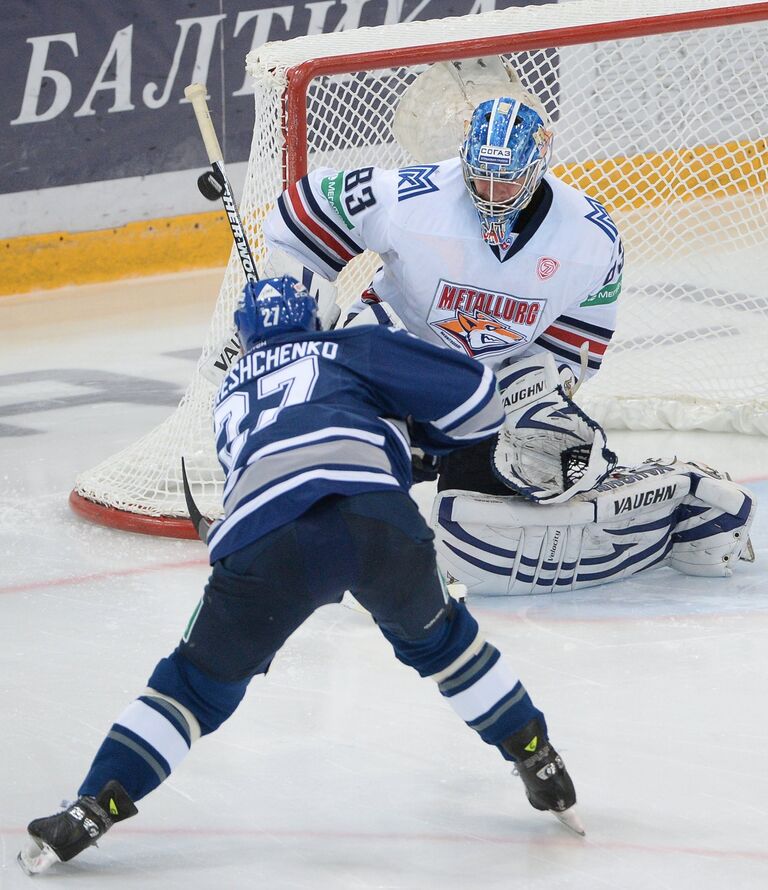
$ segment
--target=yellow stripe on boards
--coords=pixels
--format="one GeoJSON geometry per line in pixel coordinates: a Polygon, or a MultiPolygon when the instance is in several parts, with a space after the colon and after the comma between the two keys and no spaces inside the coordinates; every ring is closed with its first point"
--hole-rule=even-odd
{"type": "Polygon", "coordinates": [[[710,146],[701,146],[553,166],[552,172],[559,178],[597,198],[612,212],[660,205],[676,200],[683,202],[705,197],[722,197],[753,192],[762,193],[768,191],[768,139],[754,141],[736,141],[710,146]]]}
{"type": "MultiPolygon", "coordinates": [[[[223,211],[130,223],[117,228],[75,233],[60,232],[13,238],[0,242],[0,296],[69,285],[170,273],[189,269],[225,267],[233,241],[223,211]]],[[[707,197],[715,198],[750,193],[768,193],[768,139],[739,141],[553,166],[553,174],[602,201],[611,212],[707,197]]]]}
{"type": "Polygon", "coordinates": [[[19,237],[0,242],[0,295],[25,293],[33,290],[55,288],[67,285],[89,283],[162,274],[197,268],[225,267],[232,247],[232,235],[223,211],[210,213],[187,215],[131,223],[115,228],[73,233],[61,232],[19,237]]]}

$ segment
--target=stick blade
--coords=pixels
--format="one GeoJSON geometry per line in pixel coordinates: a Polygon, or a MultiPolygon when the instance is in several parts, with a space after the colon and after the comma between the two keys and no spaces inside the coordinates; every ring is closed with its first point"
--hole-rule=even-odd
{"type": "Polygon", "coordinates": [[[202,515],[194,500],[187,475],[184,457],[182,457],[181,462],[183,487],[186,504],[190,519],[194,526],[200,538],[205,544],[207,537],[211,522],[202,515]]]}

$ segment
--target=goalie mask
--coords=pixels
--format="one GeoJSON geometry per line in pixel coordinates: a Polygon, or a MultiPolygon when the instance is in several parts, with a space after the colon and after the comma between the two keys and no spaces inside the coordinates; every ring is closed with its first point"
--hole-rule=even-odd
{"type": "Polygon", "coordinates": [[[234,319],[244,351],[250,351],[259,343],[271,337],[289,333],[319,330],[316,301],[308,293],[302,284],[289,275],[247,283],[234,314],[234,319]]]}
{"type": "Polygon", "coordinates": [[[481,221],[483,239],[490,244],[506,248],[513,240],[513,226],[520,212],[530,201],[546,171],[550,160],[553,135],[537,112],[514,98],[497,98],[481,103],[475,110],[469,123],[461,150],[461,159],[465,182],[481,221]]]}

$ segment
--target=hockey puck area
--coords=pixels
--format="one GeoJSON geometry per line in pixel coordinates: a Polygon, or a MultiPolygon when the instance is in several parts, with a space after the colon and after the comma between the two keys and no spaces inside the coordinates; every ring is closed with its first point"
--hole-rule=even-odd
{"type": "Polygon", "coordinates": [[[224,184],[212,170],[203,172],[198,178],[197,183],[198,189],[203,196],[208,200],[213,202],[219,200],[224,192],[224,184]]]}

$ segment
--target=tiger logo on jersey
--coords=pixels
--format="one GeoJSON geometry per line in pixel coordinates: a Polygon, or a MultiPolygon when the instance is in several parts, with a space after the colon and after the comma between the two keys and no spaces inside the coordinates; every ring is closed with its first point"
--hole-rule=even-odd
{"type": "Polygon", "coordinates": [[[463,350],[470,356],[478,359],[518,348],[531,341],[541,313],[543,301],[535,300],[524,300],[511,295],[447,281],[440,279],[428,322],[437,335],[449,346],[463,350]]]}
{"type": "Polygon", "coordinates": [[[445,332],[452,340],[463,348],[470,356],[475,357],[509,348],[527,340],[522,335],[508,328],[492,317],[478,310],[471,314],[458,310],[455,319],[433,323],[433,327],[445,332]]]}

